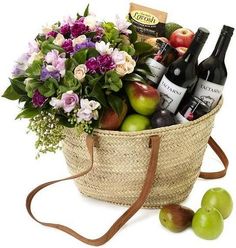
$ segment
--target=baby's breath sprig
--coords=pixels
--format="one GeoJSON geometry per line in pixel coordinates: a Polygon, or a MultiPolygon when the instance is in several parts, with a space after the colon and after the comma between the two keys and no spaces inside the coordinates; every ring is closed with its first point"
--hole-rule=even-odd
{"type": "Polygon", "coordinates": [[[64,139],[63,130],[64,129],[62,125],[59,125],[59,120],[60,119],[56,118],[55,113],[51,113],[44,111],[42,111],[42,112],[31,119],[30,120],[29,124],[28,129],[36,134],[37,138],[36,143],[35,141],[35,146],[38,151],[36,158],[39,158],[40,154],[43,154],[47,152],[51,152],[55,153],[58,149],[61,149],[61,145],[60,142],[64,139]]]}

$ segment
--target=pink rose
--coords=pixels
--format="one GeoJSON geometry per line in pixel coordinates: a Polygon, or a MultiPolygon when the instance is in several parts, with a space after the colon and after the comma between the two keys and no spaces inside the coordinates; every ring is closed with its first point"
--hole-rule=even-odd
{"type": "Polygon", "coordinates": [[[73,91],[69,91],[67,92],[62,94],[62,98],[61,99],[62,103],[62,107],[64,110],[64,111],[68,113],[72,111],[76,106],[79,102],[79,98],[77,94],[73,93],[73,91]]]}

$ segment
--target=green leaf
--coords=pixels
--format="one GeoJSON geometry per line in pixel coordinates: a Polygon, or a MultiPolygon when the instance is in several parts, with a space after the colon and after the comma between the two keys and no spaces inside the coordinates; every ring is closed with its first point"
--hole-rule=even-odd
{"type": "Polygon", "coordinates": [[[89,4],[88,4],[84,12],[84,17],[88,16],[89,14],[89,4]]]}
{"type": "Polygon", "coordinates": [[[3,95],[1,96],[10,100],[16,100],[20,98],[20,95],[16,92],[12,86],[11,84],[5,91],[3,95]]]}
{"type": "Polygon", "coordinates": [[[87,76],[86,74],[86,80],[90,86],[94,86],[96,83],[100,81],[103,76],[102,75],[92,76],[88,74],[87,76]]]}
{"type": "Polygon", "coordinates": [[[38,89],[41,94],[46,97],[50,97],[55,94],[56,91],[54,86],[54,82],[53,80],[55,79],[50,78],[46,80],[39,88],[40,89],[38,89]]]}
{"type": "Polygon", "coordinates": [[[43,42],[42,42],[41,46],[41,50],[43,54],[46,54],[54,49],[59,51],[59,53],[65,52],[64,51],[64,49],[59,46],[52,43],[52,40],[49,39],[47,40],[43,42]]]}
{"type": "Polygon", "coordinates": [[[107,103],[104,92],[103,91],[101,87],[100,83],[96,83],[93,88],[90,94],[89,93],[89,97],[95,98],[98,102],[100,102],[102,106],[107,107],[107,103]]]}
{"type": "Polygon", "coordinates": [[[88,49],[83,49],[73,55],[73,57],[78,64],[84,64],[86,60],[87,57],[88,49]]]}
{"type": "Polygon", "coordinates": [[[135,44],[134,42],[135,55],[137,55],[138,56],[146,53],[153,49],[153,48],[150,44],[143,42],[136,42],[135,44]]]}
{"type": "Polygon", "coordinates": [[[105,85],[104,83],[103,88],[105,88],[112,91],[117,92],[121,89],[123,85],[122,82],[122,81],[119,76],[115,71],[108,71],[105,75],[105,85]]]}
{"type": "Polygon", "coordinates": [[[137,34],[136,27],[133,25],[132,24],[129,28],[129,30],[133,31],[131,32],[133,33],[129,34],[129,38],[131,43],[135,43],[137,40],[137,34]]]}
{"type": "Polygon", "coordinates": [[[65,63],[65,67],[67,71],[69,70],[70,71],[74,71],[75,68],[78,64],[74,58],[70,58],[66,60],[65,63]]]}
{"type": "Polygon", "coordinates": [[[123,77],[123,80],[126,81],[132,81],[130,82],[137,81],[142,83],[146,83],[146,82],[143,77],[135,73],[130,73],[132,74],[129,74],[123,77]]]}
{"type": "Polygon", "coordinates": [[[59,123],[60,125],[70,128],[75,126],[69,122],[68,123],[68,118],[62,115],[58,114],[56,114],[56,116],[59,120],[59,123]]]}
{"type": "Polygon", "coordinates": [[[35,90],[39,88],[39,87],[43,84],[38,81],[34,80],[29,80],[26,84],[26,88],[25,88],[27,92],[28,97],[32,98],[35,90]]]}
{"type": "Polygon", "coordinates": [[[74,77],[74,73],[71,71],[67,71],[64,77],[64,78],[63,82],[65,86],[72,87],[77,85],[78,84],[78,80],[74,77]]]}
{"type": "Polygon", "coordinates": [[[16,92],[17,93],[20,95],[25,95],[26,93],[24,81],[23,83],[21,79],[13,78],[15,79],[9,79],[11,83],[11,85],[16,92]]]}
{"type": "Polygon", "coordinates": [[[21,113],[17,115],[16,119],[27,118],[32,118],[40,113],[41,110],[38,108],[32,108],[28,109],[24,109],[21,113]]]}
{"type": "Polygon", "coordinates": [[[29,77],[39,77],[41,73],[43,63],[41,62],[43,61],[36,60],[27,68],[26,72],[29,77]]]}
{"type": "Polygon", "coordinates": [[[96,57],[100,54],[99,53],[95,48],[88,48],[87,59],[91,58],[92,57],[96,57]]]}
{"type": "Polygon", "coordinates": [[[112,95],[109,95],[107,99],[109,104],[113,110],[114,111],[119,115],[120,115],[123,109],[123,102],[121,98],[117,96],[110,94],[112,95]]]}
{"type": "Polygon", "coordinates": [[[87,38],[93,38],[96,34],[96,32],[87,32],[86,35],[87,38]]]}

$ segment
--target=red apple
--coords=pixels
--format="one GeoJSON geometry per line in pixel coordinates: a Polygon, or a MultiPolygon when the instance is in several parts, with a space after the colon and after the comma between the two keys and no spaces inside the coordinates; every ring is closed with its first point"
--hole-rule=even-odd
{"type": "Polygon", "coordinates": [[[185,28],[180,28],[176,30],[171,34],[171,35],[169,40],[171,45],[176,48],[177,47],[189,47],[194,37],[194,32],[189,29],[185,28]]]}
{"type": "Polygon", "coordinates": [[[123,121],[127,113],[128,109],[127,105],[123,100],[123,107],[121,112],[119,116],[115,111],[114,111],[110,108],[105,111],[102,116],[99,123],[99,128],[109,130],[118,130],[118,129],[123,121]]]}
{"type": "Polygon", "coordinates": [[[180,57],[184,55],[188,48],[186,47],[177,47],[176,49],[178,53],[179,58],[180,57]]]}

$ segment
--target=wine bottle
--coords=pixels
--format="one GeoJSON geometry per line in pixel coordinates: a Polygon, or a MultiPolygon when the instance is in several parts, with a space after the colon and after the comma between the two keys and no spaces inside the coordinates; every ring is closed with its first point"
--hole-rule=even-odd
{"type": "Polygon", "coordinates": [[[195,85],[197,81],[197,73],[198,57],[209,34],[208,30],[204,28],[199,28],[195,35],[193,40],[191,44],[186,52],[183,56],[179,58],[170,65],[167,72],[163,77],[158,87],[158,89],[161,95],[161,108],[167,109],[173,113],[175,113],[181,101],[186,93],[191,94],[195,85]]]}
{"type": "Polygon", "coordinates": [[[226,81],[227,75],[227,71],[224,60],[227,49],[229,45],[230,40],[233,34],[234,28],[224,25],[222,29],[214,50],[210,57],[201,62],[198,68],[198,73],[199,79],[197,83],[194,91],[194,95],[200,98],[212,109],[216,106],[222,94],[223,88],[226,81]]]}
{"type": "Polygon", "coordinates": [[[168,44],[163,42],[161,45],[160,49],[151,57],[146,60],[146,64],[147,64],[152,74],[153,75],[148,75],[147,77],[151,82],[151,84],[156,88],[163,76],[166,72],[170,64],[178,58],[178,54],[175,48],[174,48],[168,44]]]}

